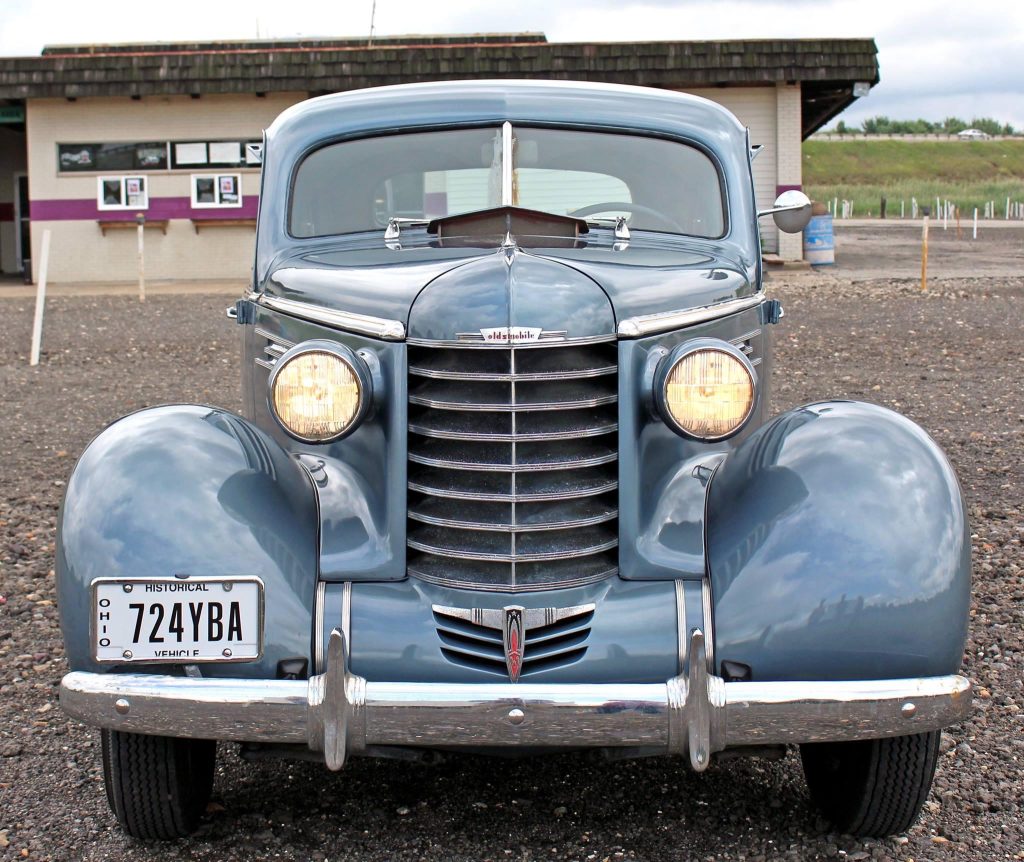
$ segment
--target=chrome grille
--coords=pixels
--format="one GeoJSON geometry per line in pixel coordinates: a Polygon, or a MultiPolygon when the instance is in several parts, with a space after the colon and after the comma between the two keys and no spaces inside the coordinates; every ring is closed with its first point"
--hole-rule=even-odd
{"type": "Polygon", "coordinates": [[[448,585],[503,591],[527,591],[589,583],[617,573],[617,346],[611,339],[600,343],[544,342],[512,347],[486,344],[460,346],[409,344],[408,525],[409,575],[448,585]]]}

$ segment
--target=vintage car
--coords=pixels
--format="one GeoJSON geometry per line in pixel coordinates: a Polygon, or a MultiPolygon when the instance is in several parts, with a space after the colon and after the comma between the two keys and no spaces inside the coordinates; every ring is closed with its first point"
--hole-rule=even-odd
{"type": "Polygon", "coordinates": [[[134,836],[171,838],[194,830],[210,792],[217,741],[239,741],[244,756],[314,756],[336,771],[355,755],[421,759],[456,750],[507,755],[596,748],[617,756],[678,755],[700,772],[721,754],[777,755],[798,744],[812,799],[838,830],[876,836],[908,829],[929,792],[942,729],[969,714],[972,686],[959,673],[969,608],[970,538],[958,481],[939,447],[912,421],[881,407],[839,399],[771,415],[772,334],[783,308],[765,295],[758,218],[772,212],[781,229],[800,231],[810,215],[806,196],[789,190],[767,214],[756,211],[749,134],[730,112],[705,99],[635,87],[519,81],[403,85],[313,98],[284,112],[266,132],[254,273],[249,293],[228,311],[241,336],[244,413],[187,403],[142,410],[113,423],[89,444],[69,479],[56,548],[59,600],[69,665],[59,696],[65,712],[100,728],[108,800],[123,828],[134,836]]]}

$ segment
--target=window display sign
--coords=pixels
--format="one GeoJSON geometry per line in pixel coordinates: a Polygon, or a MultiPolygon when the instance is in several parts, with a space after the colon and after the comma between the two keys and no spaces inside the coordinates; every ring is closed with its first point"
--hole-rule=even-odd
{"type": "Polygon", "coordinates": [[[242,205],[241,174],[194,174],[191,178],[191,201],[194,208],[240,207],[242,205]]]}
{"type": "Polygon", "coordinates": [[[148,208],[148,196],[147,179],[142,176],[102,176],[97,178],[97,209],[102,210],[144,210],[148,208]]]}

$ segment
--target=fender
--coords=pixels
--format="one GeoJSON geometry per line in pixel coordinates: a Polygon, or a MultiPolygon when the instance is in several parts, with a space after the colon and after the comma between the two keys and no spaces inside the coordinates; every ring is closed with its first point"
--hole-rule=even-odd
{"type": "Polygon", "coordinates": [[[316,499],[308,474],[279,444],[247,421],[221,409],[193,405],[172,405],[143,410],[114,422],[89,444],[71,474],[59,520],[56,573],[61,623],[71,670],[108,671],[111,666],[94,663],[90,638],[90,583],[97,577],[137,578],[176,575],[258,575],[265,584],[264,654],[259,662],[220,665],[203,663],[203,675],[260,678],[274,677],[279,659],[310,656],[312,611],[317,574],[318,522],[316,499]]]}
{"type": "Polygon", "coordinates": [[[754,680],[832,680],[906,678],[956,673],[960,666],[967,629],[970,583],[970,534],[962,495],[951,465],[933,440],[910,420],[885,408],[857,402],[824,402],[782,414],[749,438],[720,465],[710,483],[706,524],[709,574],[713,599],[716,660],[748,664],[754,680]]]}

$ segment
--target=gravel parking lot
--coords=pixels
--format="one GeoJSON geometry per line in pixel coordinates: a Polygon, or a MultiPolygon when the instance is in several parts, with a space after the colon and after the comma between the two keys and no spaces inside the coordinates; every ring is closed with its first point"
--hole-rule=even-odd
{"type": "MultiPolygon", "coordinates": [[[[769,290],[785,303],[786,317],[776,332],[775,407],[780,410],[820,398],[844,396],[872,401],[903,411],[926,428],[948,452],[964,485],[973,524],[975,577],[971,637],[963,662],[978,691],[973,717],[944,736],[937,780],[920,822],[904,837],[864,842],[829,833],[809,805],[797,756],[777,762],[728,761],[698,777],[670,759],[610,762],[594,756],[566,755],[543,760],[495,761],[459,756],[432,767],[358,759],[337,775],[313,763],[248,763],[224,745],[208,816],[197,837],[174,845],[146,845],[123,837],[106,807],[95,732],[62,716],[55,695],[65,667],[55,605],[53,565],[55,519],[65,481],[77,455],[99,428],[128,411],[170,401],[199,401],[238,409],[237,330],[224,316],[224,295],[151,296],[143,306],[128,296],[58,297],[49,304],[44,360],[37,369],[26,366],[32,307],[26,298],[0,298],[5,337],[0,344],[0,659],[0,858],[69,860],[438,859],[476,860],[857,859],[902,860],[1024,859],[1024,674],[1022,544],[1024,401],[1020,344],[1024,307],[1024,277],[1010,273],[935,281],[925,296],[909,280],[854,280],[847,266],[836,271],[774,275],[769,290]]],[[[1020,239],[1007,234],[1011,260],[1020,253],[1020,239]]]]}

